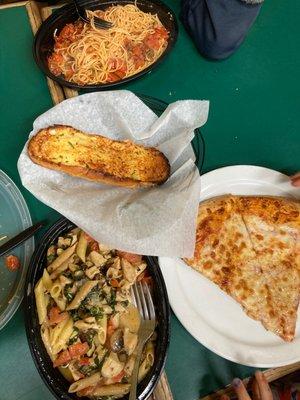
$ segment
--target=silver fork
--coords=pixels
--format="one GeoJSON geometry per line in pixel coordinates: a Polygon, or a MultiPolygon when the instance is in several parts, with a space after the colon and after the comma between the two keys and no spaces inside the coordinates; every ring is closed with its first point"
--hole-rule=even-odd
{"type": "Polygon", "coordinates": [[[129,396],[129,400],[136,400],[136,392],[138,380],[138,374],[142,352],[145,344],[154,332],[156,321],[155,310],[151,295],[150,290],[147,284],[139,282],[134,284],[131,288],[131,292],[134,305],[138,308],[141,316],[141,322],[139,330],[139,338],[137,347],[136,352],[136,357],[131,380],[131,387],[129,396]]]}
{"type": "MultiPolygon", "coordinates": [[[[78,0],[73,0],[77,13],[81,20],[82,20],[87,23],[90,23],[90,21],[87,17],[86,11],[84,7],[80,5],[78,0]]],[[[114,25],[110,22],[97,17],[94,17],[94,23],[97,28],[102,29],[108,29],[112,27],[114,25]]]]}

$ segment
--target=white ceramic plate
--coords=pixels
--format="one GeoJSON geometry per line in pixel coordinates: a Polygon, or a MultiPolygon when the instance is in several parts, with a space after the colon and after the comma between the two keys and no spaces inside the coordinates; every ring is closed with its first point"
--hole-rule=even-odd
{"type": "MultiPolygon", "coordinates": [[[[299,313],[295,340],[291,343],[286,343],[275,335],[265,330],[260,323],[246,316],[239,304],[204,277],[189,267],[182,260],[162,257],[159,260],[167,287],[170,303],[175,314],[186,329],[202,344],[217,354],[229,360],[242,364],[257,367],[276,367],[300,361],[300,322],[299,313]]],[[[292,187],[288,177],[276,171],[265,168],[253,166],[231,166],[212,171],[202,176],[201,200],[224,194],[263,195],[271,195],[300,198],[300,190],[292,187]]]]}

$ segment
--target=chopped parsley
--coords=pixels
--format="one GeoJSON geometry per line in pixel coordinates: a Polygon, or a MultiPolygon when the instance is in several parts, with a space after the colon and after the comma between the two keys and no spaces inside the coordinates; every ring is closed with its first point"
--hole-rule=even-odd
{"type": "Polygon", "coordinates": [[[111,293],[107,300],[108,303],[114,311],[115,308],[116,302],[116,292],[115,290],[111,290],[111,293]]]}
{"type": "Polygon", "coordinates": [[[109,352],[108,349],[101,360],[100,361],[98,356],[95,357],[94,361],[98,369],[101,370],[105,360],[107,357],[109,352]]]}
{"type": "Polygon", "coordinates": [[[71,310],[69,311],[71,315],[74,322],[75,322],[81,319],[78,312],[80,310],[76,309],[75,310],[71,310]]]}
{"type": "Polygon", "coordinates": [[[79,332],[78,328],[75,327],[68,342],[68,345],[70,345],[74,344],[77,340],[79,336],[79,332]]]}
{"type": "Polygon", "coordinates": [[[71,302],[75,295],[74,294],[72,291],[73,284],[66,284],[64,288],[64,295],[68,301],[69,302],[71,302]]]}
{"type": "Polygon", "coordinates": [[[83,365],[79,367],[79,371],[86,376],[90,376],[94,371],[98,369],[96,365],[83,365]]]}
{"type": "Polygon", "coordinates": [[[97,317],[100,318],[103,316],[103,312],[101,308],[97,306],[93,306],[88,309],[87,310],[91,316],[97,317]]]}

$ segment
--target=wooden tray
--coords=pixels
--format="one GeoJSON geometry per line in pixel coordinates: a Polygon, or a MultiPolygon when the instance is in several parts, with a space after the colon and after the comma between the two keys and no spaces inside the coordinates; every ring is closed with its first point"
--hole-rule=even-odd
{"type": "MultiPolygon", "coordinates": [[[[53,9],[60,8],[63,4],[52,6],[44,6],[40,3],[36,3],[35,1],[29,1],[26,6],[29,14],[31,15],[30,20],[33,32],[35,33],[43,21],[49,17],[52,13],[53,9]]],[[[79,92],[70,88],[61,86],[49,78],[47,78],[50,93],[54,104],[57,104],[65,99],[77,96],[79,92]]]]}

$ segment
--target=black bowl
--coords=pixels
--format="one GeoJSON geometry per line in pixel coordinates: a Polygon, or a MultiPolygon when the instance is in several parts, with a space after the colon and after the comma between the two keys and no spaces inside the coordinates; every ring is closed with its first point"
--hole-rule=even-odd
{"type": "MultiPolygon", "coordinates": [[[[32,257],[26,278],[25,289],[25,309],[26,311],[25,322],[27,338],[31,353],[36,367],[40,375],[53,394],[57,399],[64,400],[79,399],[76,395],[68,393],[69,382],[62,376],[58,370],[53,368],[52,363],[44,346],[40,333],[40,329],[34,295],[34,286],[42,275],[43,270],[46,266],[46,253],[49,246],[61,235],[76,227],[73,223],[66,219],[62,218],[52,225],[46,233],[37,247],[32,257]]],[[[157,321],[157,338],[155,350],[155,361],[152,368],[144,379],[140,383],[137,388],[137,395],[139,400],[144,400],[148,398],[154,389],[157,382],[164,367],[169,343],[170,329],[170,312],[167,293],[164,281],[156,257],[145,257],[147,262],[149,271],[154,281],[154,288],[153,299],[156,307],[157,321]]],[[[128,399],[128,394],[123,399],[128,399]]]]}
{"type": "MultiPolygon", "coordinates": [[[[171,9],[158,0],[137,0],[137,6],[144,12],[156,13],[162,23],[169,32],[169,38],[167,47],[161,56],[152,64],[140,72],[129,77],[116,82],[99,84],[81,85],[67,81],[60,76],[56,76],[51,73],[48,67],[47,60],[53,49],[54,43],[53,35],[55,30],[59,33],[62,28],[68,23],[75,22],[78,18],[74,4],[69,4],[57,10],[48,18],[43,22],[36,34],[33,47],[34,58],[37,64],[47,76],[54,80],[63,86],[67,86],[76,89],[103,90],[110,88],[114,88],[120,85],[136,79],[146,74],[158,65],[167,55],[172,49],[177,39],[178,31],[178,27],[175,15],[171,9]]],[[[135,4],[134,0],[105,0],[100,3],[99,0],[80,0],[81,5],[90,10],[104,10],[112,5],[116,5],[135,4]]]]}

